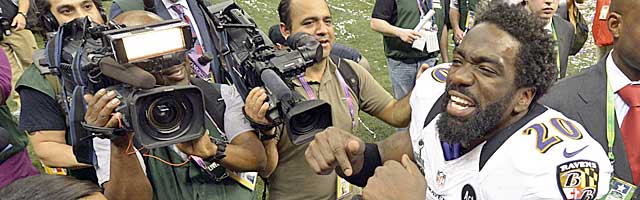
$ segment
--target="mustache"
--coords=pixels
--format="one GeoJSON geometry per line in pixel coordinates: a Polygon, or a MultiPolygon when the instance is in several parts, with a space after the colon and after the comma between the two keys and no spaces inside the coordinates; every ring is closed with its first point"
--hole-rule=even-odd
{"type": "MultiPolygon", "coordinates": [[[[445,94],[449,94],[447,93],[452,90],[460,93],[472,99],[476,104],[479,103],[478,98],[478,97],[470,92],[467,87],[463,87],[459,85],[450,84],[448,85],[447,85],[445,90],[445,94]]],[[[450,99],[450,95],[446,95],[447,100],[450,99]]]]}

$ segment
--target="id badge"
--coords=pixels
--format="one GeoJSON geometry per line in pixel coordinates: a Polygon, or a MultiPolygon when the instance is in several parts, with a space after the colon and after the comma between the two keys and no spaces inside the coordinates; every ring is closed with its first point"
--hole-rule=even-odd
{"type": "Polygon", "coordinates": [[[611,181],[610,182],[610,189],[609,191],[604,199],[607,200],[631,200],[636,189],[636,186],[632,184],[620,179],[616,177],[612,177],[611,181]]]}
{"type": "Polygon", "coordinates": [[[245,187],[253,191],[255,190],[257,179],[258,173],[256,172],[251,172],[237,173],[229,171],[226,172],[228,172],[230,177],[245,187]]]}
{"type": "Polygon", "coordinates": [[[473,27],[475,22],[474,20],[475,16],[475,12],[473,11],[469,11],[467,15],[467,18],[465,28],[468,30],[472,28],[470,27],[473,27]]]}
{"type": "Polygon", "coordinates": [[[337,190],[337,195],[335,195],[340,199],[352,193],[353,189],[354,186],[342,178],[338,177],[337,190]]]}
{"type": "Polygon", "coordinates": [[[608,5],[604,5],[604,7],[603,5],[600,11],[599,20],[606,20],[607,18],[608,13],[609,11],[609,7],[608,5]]]}

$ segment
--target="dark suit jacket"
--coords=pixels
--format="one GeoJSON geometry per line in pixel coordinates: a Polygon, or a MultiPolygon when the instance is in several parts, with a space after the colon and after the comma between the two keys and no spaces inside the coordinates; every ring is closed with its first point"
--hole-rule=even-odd
{"type": "MultiPolygon", "coordinates": [[[[212,34],[206,22],[205,15],[201,9],[197,9],[199,4],[194,0],[185,0],[187,2],[196,24],[197,24],[202,41],[205,52],[211,52],[215,58],[216,52],[212,38],[212,34]]],[[[169,12],[162,2],[162,0],[155,0],[156,10],[156,14],[163,18],[167,20],[172,18],[169,12]]],[[[211,65],[216,81],[224,80],[222,70],[219,63],[217,59],[213,59],[211,65]]],[[[123,10],[115,0],[110,9],[109,13],[110,19],[112,19],[123,12],[123,10]]],[[[139,9],[143,9],[142,5],[139,9]]],[[[141,2],[141,0],[135,0],[141,2]]]]}
{"type": "MultiPolygon", "coordinates": [[[[606,90],[607,84],[605,63],[607,55],[595,65],[574,76],[559,81],[550,89],[549,93],[542,97],[539,102],[557,110],[574,120],[583,125],[590,135],[597,141],[598,141],[605,151],[608,151],[606,131],[606,90]]],[[[615,132],[615,139],[613,151],[615,155],[614,171],[615,176],[633,184],[633,180],[620,130],[616,121],[615,132]]]]}
{"type": "Polygon", "coordinates": [[[558,16],[553,16],[552,22],[555,28],[557,38],[557,42],[559,46],[560,55],[560,70],[559,72],[561,76],[559,77],[564,78],[567,72],[568,60],[569,52],[571,47],[574,39],[574,28],[572,24],[558,16]]]}

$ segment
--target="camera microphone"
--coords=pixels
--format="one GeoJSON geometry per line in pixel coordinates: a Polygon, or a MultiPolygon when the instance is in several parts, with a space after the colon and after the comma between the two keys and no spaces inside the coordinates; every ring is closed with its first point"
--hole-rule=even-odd
{"type": "Polygon", "coordinates": [[[135,66],[130,64],[121,65],[117,61],[110,57],[105,57],[100,60],[99,65],[101,71],[107,76],[118,81],[128,84],[136,88],[149,89],[154,87],[156,83],[155,77],[150,73],[141,68],[135,66]]]}

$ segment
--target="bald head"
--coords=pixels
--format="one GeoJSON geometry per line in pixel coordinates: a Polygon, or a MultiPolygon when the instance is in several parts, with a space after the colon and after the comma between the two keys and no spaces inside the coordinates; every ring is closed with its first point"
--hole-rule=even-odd
{"type": "Polygon", "coordinates": [[[141,10],[135,10],[131,11],[128,11],[121,14],[114,18],[113,21],[119,24],[124,24],[128,26],[146,25],[156,23],[163,21],[163,19],[157,15],[153,13],[147,11],[141,10]]]}

